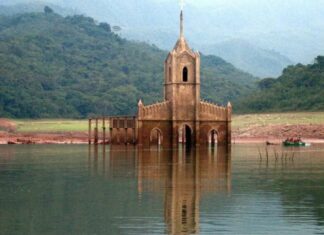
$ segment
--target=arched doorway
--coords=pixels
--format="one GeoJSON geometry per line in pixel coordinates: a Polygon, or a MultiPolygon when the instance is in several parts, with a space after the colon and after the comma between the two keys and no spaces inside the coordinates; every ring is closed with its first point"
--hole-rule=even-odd
{"type": "Polygon", "coordinates": [[[208,135],[208,144],[214,146],[218,144],[218,134],[217,130],[214,129],[210,131],[208,135]]]}
{"type": "Polygon", "coordinates": [[[155,128],[151,131],[150,138],[150,145],[153,146],[161,146],[163,142],[163,138],[162,131],[160,129],[156,128],[155,128]]]}
{"type": "Polygon", "coordinates": [[[185,134],[186,144],[187,146],[191,146],[192,142],[192,135],[191,130],[189,126],[185,125],[185,134]]]}
{"type": "Polygon", "coordinates": [[[187,146],[191,146],[192,144],[192,132],[191,128],[187,125],[184,125],[179,128],[179,143],[187,146]]]}

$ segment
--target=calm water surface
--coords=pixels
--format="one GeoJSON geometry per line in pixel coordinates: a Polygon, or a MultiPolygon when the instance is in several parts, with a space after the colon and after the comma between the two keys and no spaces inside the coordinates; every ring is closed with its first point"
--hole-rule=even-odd
{"type": "Polygon", "coordinates": [[[0,234],[324,234],[324,146],[319,145],[308,148],[294,149],[284,149],[278,146],[268,149],[269,159],[266,159],[265,146],[249,145],[234,145],[229,152],[225,148],[182,150],[153,150],[139,151],[132,148],[110,147],[89,150],[87,146],[0,146],[0,234]],[[263,156],[261,160],[259,150],[263,156]]]}

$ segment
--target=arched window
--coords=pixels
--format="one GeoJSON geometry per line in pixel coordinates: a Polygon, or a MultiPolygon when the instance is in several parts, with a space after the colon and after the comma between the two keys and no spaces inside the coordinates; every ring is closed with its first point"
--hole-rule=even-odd
{"type": "Polygon", "coordinates": [[[183,82],[188,82],[188,71],[187,67],[184,67],[183,70],[183,75],[182,73],[183,77],[183,82]]]}
{"type": "Polygon", "coordinates": [[[160,129],[156,128],[155,128],[151,130],[150,139],[150,146],[161,146],[163,142],[163,138],[162,131],[160,129]]]}
{"type": "Polygon", "coordinates": [[[169,68],[169,82],[173,81],[172,80],[172,70],[170,66],[169,68]]]}

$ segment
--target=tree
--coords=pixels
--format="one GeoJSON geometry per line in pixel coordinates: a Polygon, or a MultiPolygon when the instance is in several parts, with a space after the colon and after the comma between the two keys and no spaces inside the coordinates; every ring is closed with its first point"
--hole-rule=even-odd
{"type": "Polygon", "coordinates": [[[111,32],[111,28],[109,24],[107,23],[101,23],[100,22],[99,27],[102,28],[108,32],[111,32]]]}
{"type": "Polygon", "coordinates": [[[55,12],[50,8],[51,7],[46,6],[44,8],[44,13],[46,14],[50,14],[55,12]]]}

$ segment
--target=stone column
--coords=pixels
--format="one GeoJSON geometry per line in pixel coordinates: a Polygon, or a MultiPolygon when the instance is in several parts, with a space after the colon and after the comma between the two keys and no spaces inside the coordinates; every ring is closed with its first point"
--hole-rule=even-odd
{"type": "Polygon", "coordinates": [[[103,133],[103,145],[107,144],[106,143],[106,131],[105,118],[103,118],[103,120],[101,121],[103,121],[102,125],[103,133]]]}
{"type": "Polygon", "coordinates": [[[95,126],[95,133],[94,142],[97,146],[98,142],[98,120],[96,117],[95,126]]]}
{"type": "Polygon", "coordinates": [[[125,145],[129,144],[128,143],[128,118],[125,118],[124,122],[125,134],[125,145]]]}
{"type": "Polygon", "coordinates": [[[92,130],[92,119],[89,119],[88,122],[88,142],[90,146],[92,142],[92,134],[91,136],[92,130]]]}
{"type": "Polygon", "coordinates": [[[232,106],[230,102],[228,102],[228,104],[226,108],[227,114],[227,144],[230,145],[231,145],[232,137],[232,133],[231,135],[232,130],[231,126],[232,122],[232,106]]]}
{"type": "Polygon", "coordinates": [[[178,146],[179,139],[178,132],[179,131],[178,128],[177,122],[173,120],[172,123],[172,146],[173,148],[177,148],[178,146]]]}
{"type": "Polygon", "coordinates": [[[139,100],[138,105],[138,119],[136,125],[137,139],[138,145],[139,147],[143,147],[144,143],[143,142],[143,121],[142,121],[144,117],[144,105],[141,100],[139,100]]]}
{"type": "Polygon", "coordinates": [[[137,121],[135,116],[134,118],[133,123],[134,127],[133,125],[133,144],[135,145],[137,141],[138,135],[136,130],[137,128],[136,129],[137,125],[137,121]]]}
{"type": "Polygon", "coordinates": [[[196,146],[200,146],[200,122],[196,120],[195,125],[195,144],[196,146]]]}
{"type": "Polygon", "coordinates": [[[109,118],[109,143],[112,144],[113,142],[113,123],[112,118],[109,118]]]}

